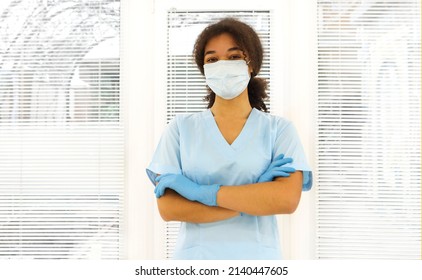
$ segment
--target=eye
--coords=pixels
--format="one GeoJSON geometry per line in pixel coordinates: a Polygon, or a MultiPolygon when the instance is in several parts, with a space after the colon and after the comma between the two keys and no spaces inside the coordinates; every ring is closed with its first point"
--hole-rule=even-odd
{"type": "Polygon", "coordinates": [[[218,61],[218,58],[214,57],[209,57],[205,59],[205,63],[213,63],[218,61]]]}
{"type": "Polygon", "coordinates": [[[232,55],[228,58],[231,60],[238,60],[243,59],[241,55],[237,54],[233,54],[235,55],[232,55]]]}

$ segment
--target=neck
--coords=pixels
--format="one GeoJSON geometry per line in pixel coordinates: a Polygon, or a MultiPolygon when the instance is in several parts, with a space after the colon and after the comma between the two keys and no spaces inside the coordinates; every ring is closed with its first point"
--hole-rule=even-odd
{"type": "Polygon", "coordinates": [[[249,102],[248,94],[247,89],[245,91],[235,98],[230,100],[226,100],[216,95],[214,104],[211,108],[211,111],[215,117],[227,117],[231,118],[236,117],[247,118],[249,115],[252,109],[249,102]]]}

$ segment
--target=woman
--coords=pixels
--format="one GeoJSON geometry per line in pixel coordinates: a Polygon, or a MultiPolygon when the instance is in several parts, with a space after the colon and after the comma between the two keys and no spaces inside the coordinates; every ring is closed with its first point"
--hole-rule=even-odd
{"type": "Polygon", "coordinates": [[[257,78],[263,59],[263,51],[258,35],[250,26],[235,19],[227,18],[207,27],[198,37],[194,47],[194,58],[201,73],[205,75],[209,93],[206,98],[209,102],[207,110],[199,113],[178,115],[170,122],[159,143],[147,172],[154,185],[160,214],[165,221],[182,221],[174,259],[281,259],[281,253],[275,214],[289,214],[294,212],[299,202],[302,190],[310,190],[312,183],[312,174],[308,165],[299,139],[292,123],[282,118],[268,114],[263,100],[267,97],[265,80],[257,78]]]}

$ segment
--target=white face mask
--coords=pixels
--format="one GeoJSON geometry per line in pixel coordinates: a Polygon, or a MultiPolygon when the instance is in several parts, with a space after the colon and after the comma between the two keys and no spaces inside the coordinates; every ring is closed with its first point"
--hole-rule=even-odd
{"type": "Polygon", "coordinates": [[[244,60],[220,60],[214,63],[204,64],[204,72],[207,84],[215,94],[219,96],[224,99],[230,100],[238,96],[246,89],[250,79],[250,75],[249,73],[248,66],[244,60]]]}

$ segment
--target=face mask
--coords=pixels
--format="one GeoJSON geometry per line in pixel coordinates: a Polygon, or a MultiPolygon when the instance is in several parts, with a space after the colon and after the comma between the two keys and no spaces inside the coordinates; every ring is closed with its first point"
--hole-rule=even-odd
{"type": "Polygon", "coordinates": [[[204,72],[207,84],[215,94],[219,96],[224,99],[230,100],[240,95],[246,88],[249,82],[250,78],[247,63],[243,60],[222,60],[212,63],[204,64],[204,72]]]}

